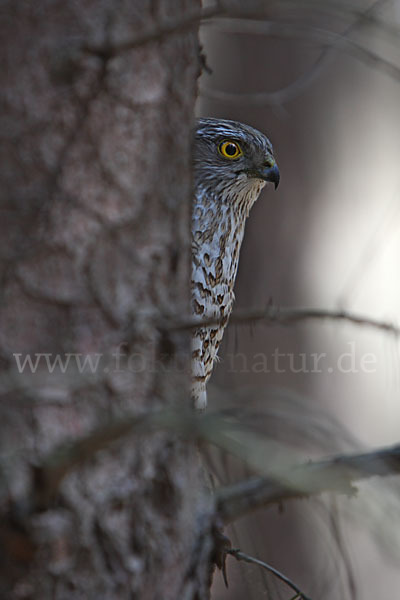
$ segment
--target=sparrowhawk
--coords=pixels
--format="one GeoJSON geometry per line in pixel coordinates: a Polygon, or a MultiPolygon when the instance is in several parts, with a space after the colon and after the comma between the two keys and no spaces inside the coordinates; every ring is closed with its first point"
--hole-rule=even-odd
{"type": "Polygon", "coordinates": [[[193,332],[192,347],[192,395],[196,409],[204,409],[207,403],[206,384],[211,374],[223,333],[231,313],[234,299],[233,291],[238,265],[240,248],[243,238],[246,219],[266,182],[273,182],[276,188],[279,182],[279,171],[274,157],[271,143],[265,135],[249,126],[234,121],[210,118],[198,119],[193,152],[195,193],[192,216],[192,312],[203,320],[215,320],[215,324],[200,326],[193,332]]]}

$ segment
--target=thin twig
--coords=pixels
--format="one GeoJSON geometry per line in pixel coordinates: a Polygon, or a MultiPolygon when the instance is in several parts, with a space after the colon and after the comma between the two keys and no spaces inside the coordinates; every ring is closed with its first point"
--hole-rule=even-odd
{"type": "MultiPolygon", "coordinates": [[[[212,99],[239,104],[244,102],[260,106],[268,104],[278,106],[295,98],[316,79],[331,59],[334,49],[349,50],[365,62],[373,62],[382,61],[387,72],[396,79],[400,79],[400,71],[396,66],[349,39],[348,36],[361,26],[365,24],[373,24],[387,32],[396,40],[400,32],[397,28],[373,18],[373,13],[388,0],[377,0],[365,12],[349,11],[357,19],[340,34],[313,28],[306,28],[303,36],[308,40],[312,34],[329,36],[332,41],[324,47],[317,59],[309,69],[288,85],[278,90],[271,92],[243,93],[235,93],[212,89],[201,86],[199,91],[202,96],[212,99]],[[338,48],[341,44],[343,48],[338,48]]],[[[244,32],[248,30],[252,32],[279,36],[279,30],[284,37],[288,35],[287,29],[289,26],[289,37],[296,37],[293,28],[302,29],[297,25],[283,24],[271,22],[260,21],[261,17],[255,13],[251,18],[238,15],[230,14],[228,19],[224,18],[215,22],[220,26],[228,26],[232,23],[229,32],[244,32]]]]}
{"type": "MultiPolygon", "coordinates": [[[[343,310],[316,309],[300,308],[281,308],[269,305],[266,309],[247,309],[234,311],[230,319],[230,323],[241,324],[260,322],[266,325],[289,325],[309,320],[319,320],[342,321],[361,326],[366,326],[393,334],[396,336],[400,336],[400,327],[390,322],[383,321],[343,310]]],[[[222,321],[216,318],[202,319],[190,316],[178,321],[173,321],[163,325],[168,329],[177,330],[190,330],[202,327],[209,327],[219,325],[222,321]]]]}
{"type": "Polygon", "coordinates": [[[352,482],[376,476],[388,476],[400,473],[400,445],[354,455],[339,455],[326,460],[299,465],[287,470],[276,473],[272,476],[256,477],[220,489],[217,493],[217,504],[220,515],[224,522],[228,523],[256,509],[291,499],[302,498],[328,491],[332,491],[343,494],[352,495],[357,491],[352,482]]]}
{"type": "Polygon", "coordinates": [[[225,26],[224,30],[233,33],[237,32],[267,35],[271,38],[284,39],[298,39],[303,41],[312,42],[317,44],[328,50],[333,49],[348,53],[365,63],[375,65],[395,79],[400,80],[400,68],[395,64],[351,39],[347,36],[346,32],[343,34],[320,28],[308,25],[286,22],[269,21],[258,18],[250,19],[246,17],[242,18],[235,15],[229,15],[230,18],[218,20],[218,25],[223,26],[225,21],[225,26]]]}
{"type": "MultiPolygon", "coordinates": [[[[272,92],[246,93],[248,94],[227,92],[207,88],[200,86],[199,93],[204,96],[213,99],[237,103],[243,103],[244,98],[247,103],[262,106],[267,104],[279,106],[295,98],[304,90],[316,80],[333,57],[333,52],[335,45],[334,43],[330,46],[324,48],[316,60],[309,69],[288,85],[272,92]]],[[[342,36],[347,36],[361,25],[367,20],[372,18],[372,14],[380,5],[384,4],[387,0],[376,0],[372,6],[366,11],[356,15],[358,19],[348,27],[342,34],[342,36]]]]}
{"type": "Polygon", "coordinates": [[[202,85],[199,88],[199,94],[204,97],[213,100],[238,104],[248,103],[257,106],[261,106],[270,105],[279,107],[283,104],[295,98],[304,90],[315,81],[332,58],[331,48],[325,48],[320,54],[311,67],[288,85],[272,92],[255,92],[251,93],[235,92],[227,92],[206,87],[202,85]]]}
{"type": "MultiPolygon", "coordinates": [[[[392,3],[392,0],[377,0],[364,10],[360,10],[348,2],[329,1],[322,3],[318,0],[303,0],[301,7],[303,16],[306,9],[310,9],[312,12],[319,11],[325,14],[329,13],[334,16],[342,18],[355,18],[350,27],[360,24],[372,26],[376,32],[382,32],[388,35],[395,43],[398,40],[399,30],[398,26],[393,22],[389,22],[379,17],[378,10],[382,9],[385,4],[392,3]]],[[[281,8],[285,6],[298,8],[298,0],[277,0],[277,7],[281,8]]]]}
{"type": "Polygon", "coordinates": [[[276,569],[267,563],[242,552],[240,549],[227,549],[226,553],[231,555],[239,561],[242,561],[260,566],[273,574],[287,585],[296,592],[296,597],[302,598],[304,600],[311,600],[311,598],[301,591],[299,587],[292,581],[286,576],[276,569]]]}

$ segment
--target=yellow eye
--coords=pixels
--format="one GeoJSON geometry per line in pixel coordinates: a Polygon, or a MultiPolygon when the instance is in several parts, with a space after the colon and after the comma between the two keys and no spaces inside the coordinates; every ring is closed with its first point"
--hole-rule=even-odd
{"type": "Polygon", "coordinates": [[[235,159],[242,155],[243,153],[240,146],[237,142],[233,141],[226,140],[226,141],[221,142],[218,148],[220,154],[224,157],[230,159],[235,159]]]}

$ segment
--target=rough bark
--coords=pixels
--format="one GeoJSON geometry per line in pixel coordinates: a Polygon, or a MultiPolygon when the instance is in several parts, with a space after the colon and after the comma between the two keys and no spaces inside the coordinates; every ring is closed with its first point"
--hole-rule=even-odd
{"type": "Polygon", "coordinates": [[[180,367],[188,358],[188,333],[162,334],[155,326],[158,315],[187,313],[188,296],[190,189],[190,135],[198,69],[197,30],[188,28],[120,53],[110,53],[108,49],[166,22],[171,23],[200,8],[198,0],[70,2],[43,0],[32,2],[2,1],[1,12],[1,192],[0,250],[1,271],[0,328],[1,379],[0,422],[1,457],[0,516],[0,597],[9,598],[195,599],[207,597],[210,517],[209,504],[199,480],[196,449],[190,441],[180,439],[173,431],[126,436],[79,460],[48,494],[40,465],[59,444],[80,439],[101,425],[106,432],[111,423],[164,406],[180,406],[188,401],[188,370],[180,367]],[[88,355],[100,364],[81,373],[76,355],[83,361],[88,355]],[[20,368],[27,355],[39,363],[36,372],[20,368]],[[67,369],[48,369],[58,354],[63,364],[70,357],[67,369]]]}

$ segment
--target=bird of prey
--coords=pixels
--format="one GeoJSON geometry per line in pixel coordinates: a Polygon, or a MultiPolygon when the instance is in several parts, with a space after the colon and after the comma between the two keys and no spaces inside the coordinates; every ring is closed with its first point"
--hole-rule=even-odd
{"type": "Polygon", "coordinates": [[[196,409],[203,409],[207,406],[206,384],[211,375],[217,352],[234,303],[234,286],[238,265],[240,249],[243,238],[246,219],[266,182],[271,182],[278,186],[280,174],[273,154],[271,142],[265,135],[251,127],[235,121],[210,118],[198,119],[193,151],[195,192],[192,216],[192,312],[202,320],[215,320],[212,324],[198,327],[193,333],[192,344],[192,398],[196,409]]]}

